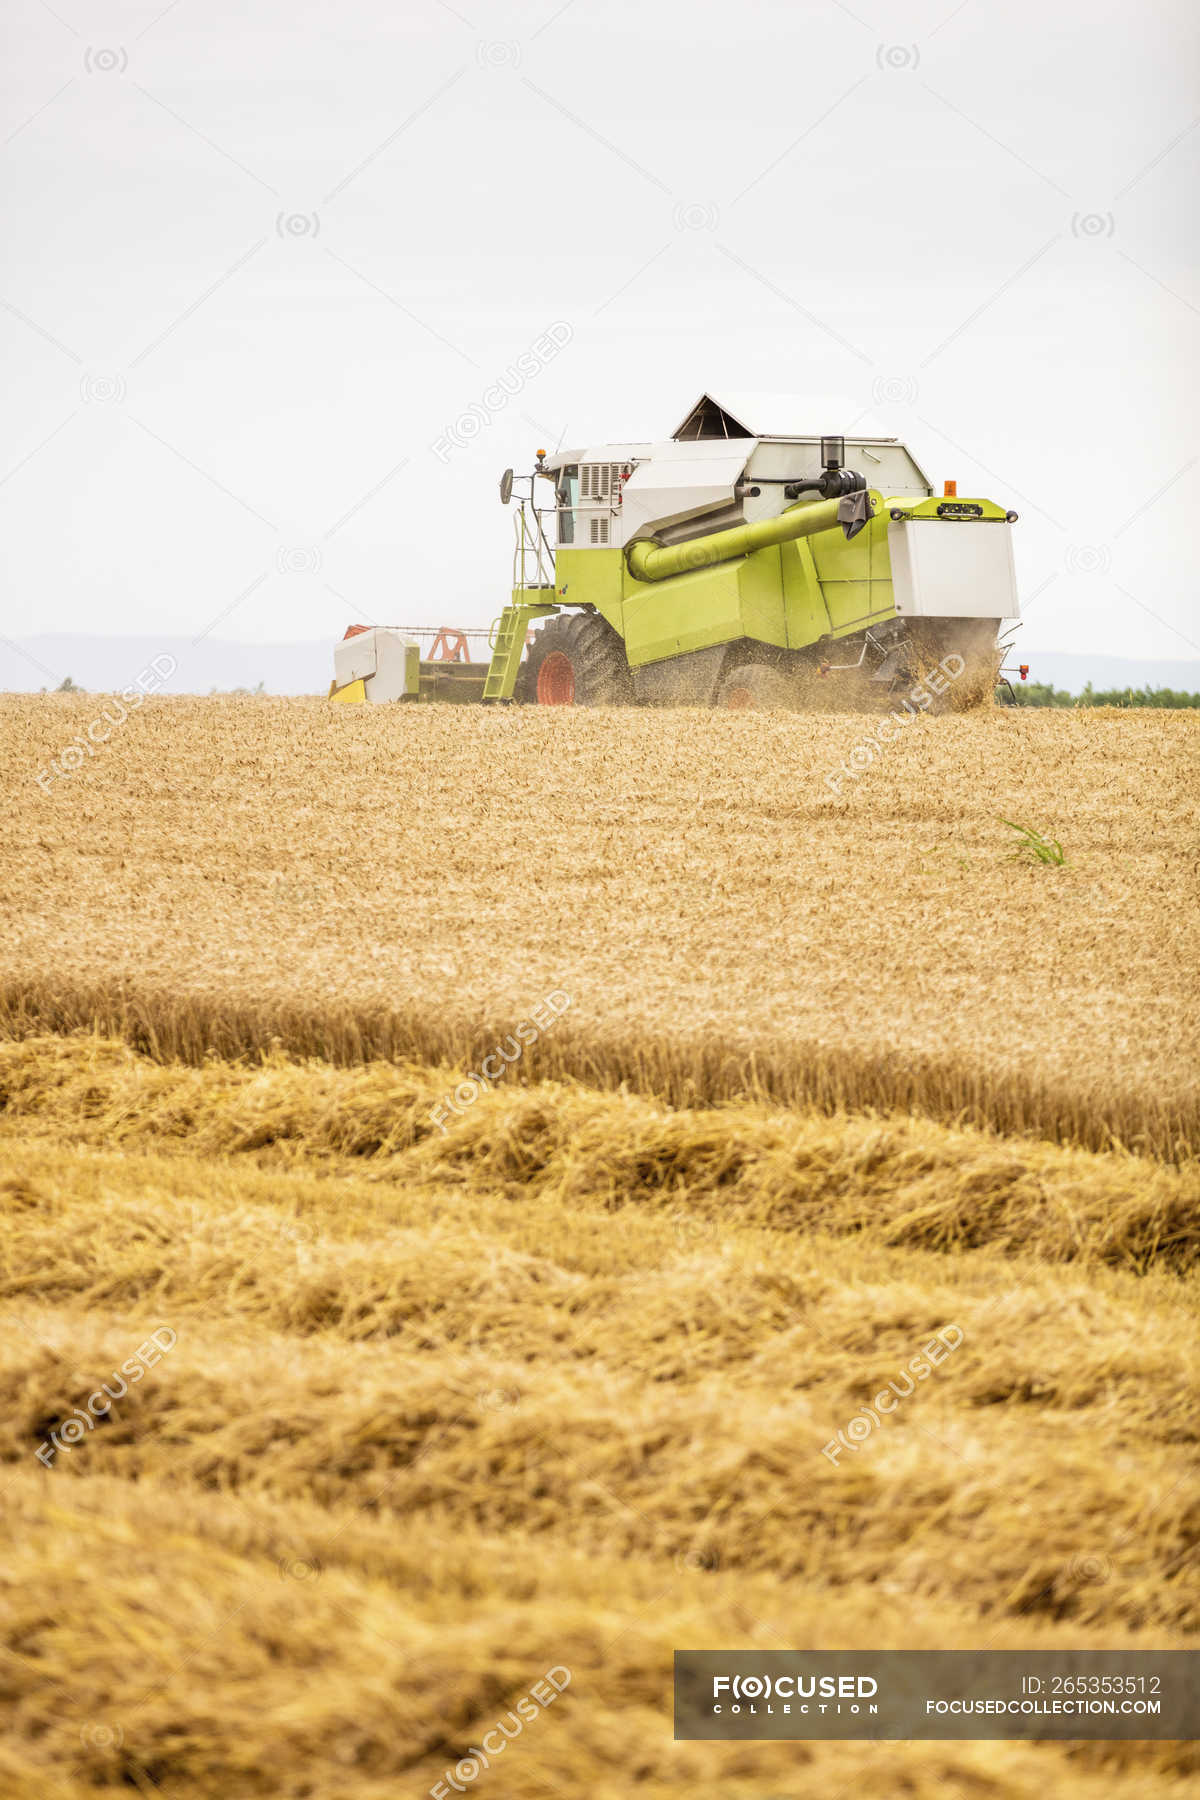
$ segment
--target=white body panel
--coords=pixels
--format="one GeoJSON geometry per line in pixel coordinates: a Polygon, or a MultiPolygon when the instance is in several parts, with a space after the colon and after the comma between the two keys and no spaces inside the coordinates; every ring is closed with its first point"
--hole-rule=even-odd
{"type": "Polygon", "coordinates": [[[711,529],[707,516],[719,515],[720,526],[774,517],[790,504],[783,491],[787,481],[817,477],[821,471],[821,433],[842,434],[845,442],[845,466],[863,475],[869,487],[887,496],[925,498],[933,492],[927,477],[905,445],[886,435],[879,422],[849,398],[733,393],[701,396],[670,440],[610,445],[556,453],[545,466],[558,479],[567,467],[577,470],[568,512],[560,510],[560,542],[577,547],[627,546],[636,538],[662,533],[676,540],[711,529]],[[709,408],[699,423],[704,435],[680,437],[698,410],[709,408]],[[633,472],[622,481],[612,472],[629,467],[633,472]],[[813,429],[800,433],[795,428],[800,420],[813,429]]]}
{"type": "Polygon", "coordinates": [[[394,628],[376,627],[347,639],[334,647],[335,679],[339,687],[357,679],[363,679],[367,701],[374,702],[393,701],[418,692],[420,648],[416,640],[406,638],[394,628]]]}
{"type": "Polygon", "coordinates": [[[600,445],[587,448],[582,447],[558,451],[546,459],[545,469],[554,473],[567,464],[637,462],[655,447],[647,441],[600,445]]]}
{"type": "MultiPolygon", "coordinates": [[[[743,513],[748,523],[775,516],[793,503],[784,496],[784,479],[816,478],[822,473],[819,439],[766,440],[755,446],[747,464],[743,513]],[[760,482],[761,490],[757,496],[747,491],[760,482]]],[[[845,439],[845,466],[863,475],[870,486],[887,496],[925,498],[932,492],[927,479],[905,446],[894,441],[845,439]]]]}
{"type": "Polygon", "coordinates": [[[371,629],[340,641],[334,648],[334,672],[337,685],[343,686],[356,679],[365,679],[375,674],[377,665],[376,642],[376,631],[371,629]]]}
{"type": "Polygon", "coordinates": [[[888,541],[895,605],[901,617],[937,617],[1011,619],[1019,617],[1010,525],[999,521],[910,520],[888,524],[888,541]]]}
{"type": "Polygon", "coordinates": [[[733,500],[734,490],[757,443],[754,439],[739,439],[725,443],[713,439],[652,445],[646,460],[640,462],[623,486],[617,523],[617,541],[624,545],[654,529],[682,521],[733,500]]]}

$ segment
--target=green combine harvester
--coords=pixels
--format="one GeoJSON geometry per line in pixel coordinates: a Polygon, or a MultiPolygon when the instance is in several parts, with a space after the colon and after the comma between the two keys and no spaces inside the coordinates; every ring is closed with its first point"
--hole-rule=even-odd
{"type": "Polygon", "coordinates": [[[440,700],[551,705],[676,704],[763,708],[885,703],[927,678],[939,705],[967,705],[993,686],[999,668],[1001,624],[1019,617],[1010,530],[1018,515],[986,498],[959,498],[951,481],[939,498],[910,451],[895,438],[875,435],[822,436],[794,430],[802,403],[703,395],[665,442],[616,444],[538,457],[529,475],[500,479],[502,502],[517,501],[511,599],[489,633],[353,626],[336,650],[331,698],[347,701],[440,700]],[[487,635],[488,658],[471,659],[471,636],[487,635]]]}

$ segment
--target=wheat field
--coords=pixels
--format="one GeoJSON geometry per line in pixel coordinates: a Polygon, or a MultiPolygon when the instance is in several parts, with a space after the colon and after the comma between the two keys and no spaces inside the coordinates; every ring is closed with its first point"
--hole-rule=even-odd
{"type": "Polygon", "coordinates": [[[452,1777],[477,1800],[905,1796],[907,1800],[1094,1800],[1200,1793],[1200,1755],[1190,1743],[674,1743],[670,1662],[675,1648],[1194,1646],[1200,1619],[1197,1069],[1197,725],[1183,715],[981,713],[918,722],[835,791],[829,780],[865,732],[860,717],[326,708],[315,702],[149,701],[74,771],[52,772],[100,711],[95,697],[0,699],[0,1269],[4,1316],[0,1493],[11,1548],[2,1570],[0,1791],[17,1799],[418,1799],[452,1777]],[[864,1444],[831,1460],[825,1447],[926,1342],[954,1327],[960,1346],[864,1444]],[[550,1695],[491,1768],[473,1766],[474,1747],[553,1671],[550,1695]],[[1007,818],[1061,841],[1062,867],[1022,855],[1007,818]]]}
{"type": "Polygon", "coordinates": [[[247,1053],[269,1043],[352,1061],[376,1053],[441,1062],[484,1051],[555,990],[573,1003],[529,1066],[688,1100],[730,1099],[752,1087],[787,1102],[915,1106],[935,1116],[1176,1155],[1198,1139],[1200,728],[1188,713],[1036,713],[1001,709],[917,720],[852,778],[837,777],[875,722],[856,716],[429,707],[331,707],[314,701],[148,700],[73,773],[54,774],[102,711],[98,697],[0,698],[0,791],[12,822],[0,920],[0,1013],[12,1030],[107,1025],[164,1054],[247,1053]],[[1009,819],[1062,841],[1067,862],[1052,869],[1020,856],[1009,819]]]}

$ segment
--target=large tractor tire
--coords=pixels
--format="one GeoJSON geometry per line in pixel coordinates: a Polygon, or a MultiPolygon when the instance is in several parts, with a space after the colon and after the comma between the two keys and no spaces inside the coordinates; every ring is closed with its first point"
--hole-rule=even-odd
{"type": "Polygon", "coordinates": [[[796,695],[793,683],[783,671],[761,663],[737,665],[723,677],[716,698],[716,706],[729,709],[795,709],[796,695]]]}
{"type": "Polygon", "coordinates": [[[554,616],[538,631],[519,672],[513,698],[519,703],[543,705],[620,705],[632,703],[632,685],[622,639],[600,615],[589,613],[565,613],[554,616]]]}

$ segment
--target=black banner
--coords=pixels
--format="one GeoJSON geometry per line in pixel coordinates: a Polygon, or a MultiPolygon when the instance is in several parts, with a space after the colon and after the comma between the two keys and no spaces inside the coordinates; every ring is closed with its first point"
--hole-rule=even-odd
{"type": "Polygon", "coordinates": [[[679,1739],[1191,1739],[1200,1736],[1200,1651],[887,1651],[676,1651],[675,1656],[675,1737],[679,1739]]]}

